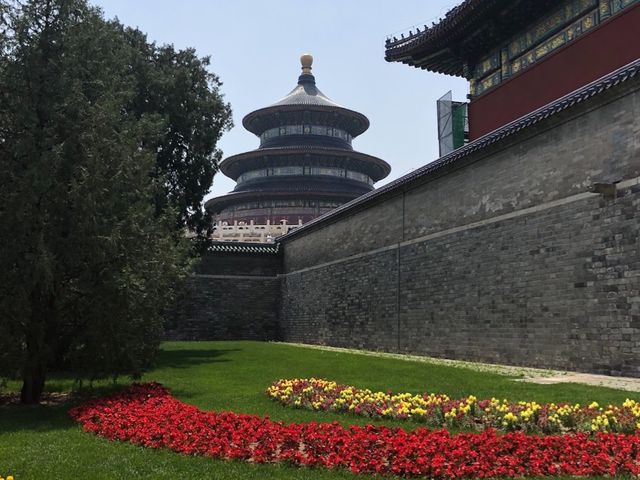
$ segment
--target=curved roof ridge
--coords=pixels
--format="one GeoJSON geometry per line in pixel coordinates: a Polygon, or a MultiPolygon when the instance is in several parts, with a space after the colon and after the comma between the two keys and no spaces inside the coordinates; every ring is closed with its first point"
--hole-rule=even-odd
{"type": "Polygon", "coordinates": [[[289,92],[286,96],[269,106],[270,107],[286,105],[321,105],[335,107],[346,108],[332,100],[320,91],[317,87],[314,82],[300,82],[294,89],[289,92]]]}

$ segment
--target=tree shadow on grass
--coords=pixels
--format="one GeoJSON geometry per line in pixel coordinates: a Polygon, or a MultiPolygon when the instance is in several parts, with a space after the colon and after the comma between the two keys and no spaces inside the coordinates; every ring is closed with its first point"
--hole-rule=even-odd
{"type": "Polygon", "coordinates": [[[122,390],[131,384],[133,380],[129,377],[122,376],[115,382],[108,380],[102,380],[90,385],[85,383],[82,387],[75,384],[72,388],[68,377],[61,380],[59,374],[55,379],[47,383],[42,403],[34,405],[24,405],[17,403],[20,395],[15,393],[7,395],[13,397],[11,403],[0,405],[0,434],[9,432],[26,431],[41,433],[54,430],[68,430],[74,428],[75,424],[69,415],[69,410],[73,407],[92,398],[107,396],[122,390]]]}
{"type": "MultiPolygon", "coordinates": [[[[75,405],[90,398],[106,396],[121,390],[133,382],[129,376],[120,376],[117,381],[103,380],[90,384],[85,383],[79,390],[73,374],[65,372],[57,372],[51,374],[46,386],[46,392],[66,392],[73,391],[72,395],[59,404],[51,405],[0,405],[0,433],[29,431],[34,433],[58,430],[66,430],[74,428],[74,423],[67,412],[75,405]]],[[[171,368],[186,369],[200,364],[230,362],[230,358],[223,358],[229,354],[241,349],[177,349],[175,350],[162,350],[157,357],[154,368],[171,368]]],[[[194,396],[193,392],[183,391],[172,392],[184,400],[194,396]]]]}
{"type": "Polygon", "coordinates": [[[68,430],[74,428],[74,421],[69,417],[68,411],[74,403],[68,402],[63,404],[53,406],[39,405],[7,405],[0,407],[0,433],[24,432],[41,433],[60,430],[68,430]]]}
{"type": "Polygon", "coordinates": [[[158,369],[165,368],[171,368],[186,369],[198,365],[208,363],[214,363],[231,362],[230,358],[223,358],[230,353],[241,351],[241,349],[212,349],[208,350],[200,349],[178,349],[174,350],[162,350],[158,356],[154,367],[158,369]]]}

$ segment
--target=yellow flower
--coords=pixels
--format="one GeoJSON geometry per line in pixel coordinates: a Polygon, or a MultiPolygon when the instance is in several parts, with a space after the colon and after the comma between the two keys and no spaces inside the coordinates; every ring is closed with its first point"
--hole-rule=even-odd
{"type": "Polygon", "coordinates": [[[509,412],[503,417],[505,421],[510,422],[515,422],[517,421],[517,417],[511,412],[509,412]]]}

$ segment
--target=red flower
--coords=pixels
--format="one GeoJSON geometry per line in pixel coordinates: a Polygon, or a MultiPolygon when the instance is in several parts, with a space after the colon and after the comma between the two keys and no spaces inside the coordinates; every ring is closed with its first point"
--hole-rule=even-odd
{"type": "Polygon", "coordinates": [[[347,468],[356,473],[379,473],[436,478],[515,477],[542,475],[640,475],[640,436],[612,433],[552,435],[542,437],[516,432],[500,435],[490,429],[482,432],[451,435],[445,430],[431,431],[422,427],[408,433],[402,429],[368,425],[345,428],[336,423],[285,424],[253,415],[244,415],[227,412],[205,412],[177,400],[160,384],[137,385],[110,397],[90,401],[71,409],[70,414],[85,430],[110,439],[115,439],[154,448],[166,448],[188,455],[201,455],[229,459],[241,459],[257,463],[282,461],[297,465],[347,468]]]}

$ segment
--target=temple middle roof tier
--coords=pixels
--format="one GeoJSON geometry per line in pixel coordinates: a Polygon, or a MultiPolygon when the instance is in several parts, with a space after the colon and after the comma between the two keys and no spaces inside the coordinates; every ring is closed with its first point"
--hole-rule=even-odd
{"type": "Polygon", "coordinates": [[[318,163],[328,166],[338,165],[347,167],[351,165],[357,170],[368,175],[375,182],[384,178],[391,172],[391,166],[385,161],[377,157],[352,150],[325,147],[310,145],[297,145],[272,148],[262,148],[239,154],[226,158],[220,165],[220,169],[226,176],[236,180],[241,174],[251,170],[273,166],[291,166],[318,163]]]}
{"type": "Polygon", "coordinates": [[[261,178],[253,179],[237,185],[232,193],[249,191],[258,192],[289,192],[310,191],[329,192],[356,195],[361,195],[373,190],[373,186],[360,180],[344,177],[337,178],[330,175],[322,175],[288,176],[284,175],[277,178],[261,178]]]}

